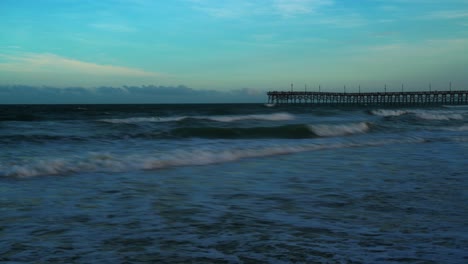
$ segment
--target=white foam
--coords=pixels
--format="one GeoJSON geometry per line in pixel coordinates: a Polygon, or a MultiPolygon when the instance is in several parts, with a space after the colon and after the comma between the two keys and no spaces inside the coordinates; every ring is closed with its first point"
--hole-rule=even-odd
{"type": "Polygon", "coordinates": [[[408,113],[408,111],[403,110],[399,110],[381,109],[376,109],[378,110],[373,110],[372,109],[371,114],[378,116],[389,117],[400,116],[408,113]]]}
{"type": "Polygon", "coordinates": [[[412,112],[420,119],[429,120],[448,121],[449,120],[462,120],[463,118],[462,114],[457,113],[440,111],[416,111],[412,112]]]}
{"type": "Polygon", "coordinates": [[[206,119],[219,122],[232,122],[246,120],[251,120],[272,121],[283,121],[294,120],[295,118],[294,116],[288,113],[276,113],[272,114],[266,114],[248,115],[226,116],[197,116],[193,118],[204,119],[206,119]]]}
{"type": "Polygon", "coordinates": [[[236,161],[241,159],[272,156],[327,149],[347,148],[356,147],[374,146],[403,143],[419,143],[425,141],[421,139],[407,138],[405,139],[390,139],[362,142],[344,142],[328,144],[324,143],[320,144],[306,143],[295,145],[288,145],[284,144],[223,149],[217,149],[207,146],[196,149],[179,149],[171,151],[142,154],[126,155],[122,155],[107,153],[88,153],[81,156],[75,155],[69,157],[42,159],[21,164],[17,164],[7,169],[0,167],[0,176],[22,178],[46,175],[52,175],[61,176],[76,173],[99,172],[123,172],[135,170],[151,170],[184,166],[197,166],[236,161]]]}
{"type": "MultiPolygon", "coordinates": [[[[143,164],[143,169],[159,169],[168,167],[183,166],[205,165],[228,162],[235,161],[240,159],[258,157],[288,154],[312,150],[311,146],[279,146],[275,147],[257,148],[236,149],[232,149],[220,151],[201,150],[189,151],[177,151],[163,157],[155,157],[146,159],[143,164]]],[[[317,146],[313,147],[317,149],[317,146]]]]}
{"type": "Polygon", "coordinates": [[[273,114],[239,115],[213,116],[187,116],[165,117],[135,117],[119,119],[104,119],[98,120],[102,122],[112,123],[116,123],[133,124],[147,122],[175,122],[184,120],[189,118],[194,119],[210,120],[218,122],[233,122],[245,120],[252,120],[275,121],[282,121],[293,120],[295,119],[294,115],[287,113],[273,113],[273,114]]]}
{"type": "Polygon", "coordinates": [[[117,119],[102,119],[98,121],[109,123],[122,124],[132,124],[148,122],[171,122],[180,121],[188,117],[184,116],[181,116],[179,117],[166,117],[162,118],[158,117],[136,117],[117,119]]]}
{"type": "Polygon", "coordinates": [[[421,119],[428,120],[439,120],[443,121],[452,120],[459,120],[463,119],[463,115],[460,113],[455,113],[452,111],[430,110],[405,110],[397,109],[399,110],[381,109],[373,110],[372,109],[371,114],[378,116],[389,117],[399,116],[407,114],[413,114],[417,117],[421,119]]]}
{"type": "Polygon", "coordinates": [[[468,105],[444,105],[441,107],[448,108],[463,109],[468,109],[468,105]]]}
{"type": "Polygon", "coordinates": [[[43,175],[61,175],[79,172],[110,171],[124,171],[130,168],[132,163],[130,160],[120,159],[108,153],[88,153],[82,157],[78,156],[73,156],[65,158],[58,158],[40,159],[34,162],[29,162],[26,164],[20,164],[14,165],[4,171],[4,175],[8,176],[21,178],[38,176],[43,175]]]}
{"type": "Polygon", "coordinates": [[[343,136],[346,135],[366,133],[370,128],[368,122],[359,122],[361,123],[339,124],[324,124],[312,125],[308,125],[308,127],[315,135],[325,137],[343,136]]]}
{"type": "Polygon", "coordinates": [[[461,132],[468,131],[468,125],[462,125],[464,126],[452,127],[447,127],[442,130],[457,132],[461,132]]]}

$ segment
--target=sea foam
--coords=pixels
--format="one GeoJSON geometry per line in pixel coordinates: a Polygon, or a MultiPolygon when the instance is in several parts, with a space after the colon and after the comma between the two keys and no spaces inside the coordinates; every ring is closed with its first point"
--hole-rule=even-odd
{"type": "Polygon", "coordinates": [[[381,109],[375,109],[377,110],[372,110],[369,112],[373,115],[387,117],[391,117],[404,115],[408,113],[408,111],[404,110],[399,110],[381,109]]]}
{"type": "Polygon", "coordinates": [[[462,120],[463,118],[462,114],[449,112],[441,111],[415,111],[413,112],[419,119],[430,120],[444,121],[453,120],[462,120]]]}
{"type": "Polygon", "coordinates": [[[263,114],[241,115],[231,115],[221,116],[223,115],[215,116],[186,116],[164,117],[134,117],[118,119],[104,119],[98,120],[102,122],[113,123],[119,124],[120,123],[127,124],[131,124],[147,122],[176,122],[189,119],[209,120],[219,122],[234,122],[246,120],[272,121],[286,121],[295,119],[294,115],[287,113],[274,113],[272,114],[263,114]]]}
{"type": "Polygon", "coordinates": [[[463,119],[463,115],[460,113],[453,113],[452,111],[430,110],[406,110],[398,109],[394,110],[390,109],[378,109],[370,111],[371,115],[386,117],[395,117],[404,115],[409,114],[413,115],[420,119],[429,120],[437,120],[442,121],[455,120],[459,120],[463,119]]]}
{"type": "Polygon", "coordinates": [[[308,125],[309,128],[315,135],[323,137],[330,137],[348,135],[365,133],[369,131],[370,127],[367,122],[358,122],[360,123],[340,124],[326,124],[308,125]]]}
{"type": "Polygon", "coordinates": [[[249,158],[263,157],[329,149],[375,146],[403,143],[419,143],[424,142],[424,139],[414,138],[407,138],[403,139],[390,139],[359,142],[312,143],[306,143],[294,145],[281,144],[252,147],[245,147],[222,149],[211,148],[206,146],[198,149],[179,149],[171,151],[143,154],[139,153],[130,155],[123,155],[108,153],[86,153],[81,156],[77,155],[73,155],[68,157],[54,158],[43,158],[10,166],[6,168],[0,165],[0,176],[7,177],[24,178],[51,175],[61,176],[79,173],[110,172],[118,173],[139,170],[151,170],[185,166],[198,166],[229,162],[249,158]]]}

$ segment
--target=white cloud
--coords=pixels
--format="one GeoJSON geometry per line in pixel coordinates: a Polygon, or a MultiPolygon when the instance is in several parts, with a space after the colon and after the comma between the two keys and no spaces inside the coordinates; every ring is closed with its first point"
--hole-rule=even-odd
{"type": "Polygon", "coordinates": [[[132,32],[136,31],[136,29],[127,25],[121,24],[101,23],[93,23],[95,24],[90,24],[90,26],[98,29],[108,31],[120,33],[125,33],[132,32]]]}
{"type": "Polygon", "coordinates": [[[417,43],[412,43],[398,42],[386,44],[360,47],[359,55],[363,60],[379,58],[383,61],[399,61],[397,60],[405,61],[410,60],[416,63],[420,63],[423,61],[427,64],[438,64],[441,60],[452,61],[466,60],[466,56],[462,52],[468,44],[468,38],[455,38],[451,39],[436,39],[421,41],[417,43]]]}
{"type": "Polygon", "coordinates": [[[192,4],[192,8],[207,14],[210,16],[220,18],[236,18],[245,16],[249,14],[256,13],[259,5],[252,1],[248,0],[231,0],[223,1],[201,0],[188,0],[192,4]]]}
{"type": "Polygon", "coordinates": [[[348,15],[339,16],[323,17],[317,20],[317,23],[320,24],[328,25],[341,28],[348,28],[359,27],[367,24],[369,22],[364,19],[358,14],[346,14],[348,15]]]}
{"type": "Polygon", "coordinates": [[[448,10],[444,11],[441,11],[433,12],[426,16],[425,18],[430,19],[457,19],[468,18],[468,11],[462,10],[448,10]]]}
{"type": "Polygon", "coordinates": [[[266,0],[262,1],[246,0],[228,0],[224,1],[204,0],[188,0],[194,9],[206,13],[211,16],[221,18],[235,18],[252,15],[261,15],[270,14],[279,15],[285,17],[290,17],[317,12],[318,9],[333,4],[333,0],[266,0]]]}
{"type": "Polygon", "coordinates": [[[378,52],[397,52],[402,50],[403,48],[404,47],[400,44],[383,44],[385,45],[380,45],[372,46],[368,47],[369,51],[378,52]]]}
{"type": "Polygon", "coordinates": [[[256,89],[248,88],[224,91],[212,90],[200,90],[191,88],[184,86],[156,86],[152,85],[132,86],[109,86],[93,87],[72,86],[50,86],[20,85],[4,85],[0,83],[0,104],[16,104],[45,103],[58,102],[63,104],[72,103],[160,103],[208,103],[212,102],[221,103],[256,103],[264,101],[265,91],[256,89]]]}
{"type": "Polygon", "coordinates": [[[277,11],[283,16],[292,16],[311,13],[316,12],[320,8],[324,6],[331,5],[334,3],[330,0],[274,0],[274,5],[277,11]]]}
{"type": "Polygon", "coordinates": [[[0,54],[3,62],[0,61],[0,70],[4,71],[23,72],[34,72],[38,73],[43,72],[70,73],[83,74],[97,76],[118,76],[141,77],[154,77],[164,75],[159,73],[146,71],[139,69],[119,66],[99,64],[72,59],[49,53],[27,53],[16,55],[0,54]]]}

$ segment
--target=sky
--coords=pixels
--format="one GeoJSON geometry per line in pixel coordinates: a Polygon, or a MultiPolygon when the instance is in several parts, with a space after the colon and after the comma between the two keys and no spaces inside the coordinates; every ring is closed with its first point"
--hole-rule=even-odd
{"type": "Polygon", "coordinates": [[[348,93],[361,87],[361,91],[381,91],[386,84],[388,91],[400,91],[403,83],[406,90],[444,89],[452,82],[453,89],[468,89],[468,0],[223,0],[26,0],[0,0],[0,103],[66,103],[89,102],[95,103],[182,102],[261,102],[266,100],[265,91],[289,90],[292,82],[295,90],[317,91],[320,84],[322,91],[343,91],[344,84],[348,93]]]}

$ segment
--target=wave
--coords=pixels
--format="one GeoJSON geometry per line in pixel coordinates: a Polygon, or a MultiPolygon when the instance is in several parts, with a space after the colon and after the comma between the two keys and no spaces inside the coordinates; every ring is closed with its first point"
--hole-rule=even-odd
{"type": "Polygon", "coordinates": [[[468,105],[442,105],[442,107],[447,108],[463,109],[468,109],[468,105]]]}
{"type": "Polygon", "coordinates": [[[30,135],[19,134],[15,135],[0,135],[0,143],[4,143],[6,144],[11,143],[16,144],[19,142],[35,142],[40,143],[52,141],[83,141],[86,139],[83,137],[77,136],[55,135],[34,134],[30,135]]]}
{"type": "Polygon", "coordinates": [[[372,115],[386,117],[392,117],[404,115],[408,113],[408,111],[404,110],[398,110],[382,109],[379,109],[375,110],[371,110],[370,112],[372,115]]]}
{"type": "Polygon", "coordinates": [[[411,114],[415,116],[420,119],[429,120],[443,121],[454,120],[462,120],[464,116],[460,113],[455,113],[452,111],[428,110],[405,110],[399,109],[395,110],[387,109],[378,109],[376,110],[371,110],[370,112],[372,115],[386,117],[395,117],[404,115],[411,114]]]}
{"type": "Polygon", "coordinates": [[[270,127],[235,128],[209,127],[188,127],[178,128],[171,130],[170,135],[176,137],[188,138],[192,137],[205,138],[241,139],[252,138],[307,138],[314,136],[313,135],[306,125],[287,125],[286,126],[270,127]]]}
{"type": "Polygon", "coordinates": [[[424,111],[417,111],[413,112],[418,118],[426,120],[446,121],[451,120],[461,120],[463,119],[463,115],[458,113],[436,112],[424,111]]]}
{"type": "Polygon", "coordinates": [[[463,132],[468,131],[468,125],[462,125],[464,126],[452,127],[445,127],[443,130],[455,132],[463,132]]]}
{"type": "Polygon", "coordinates": [[[286,121],[295,119],[294,115],[287,113],[275,113],[271,114],[263,114],[241,115],[237,115],[215,116],[217,115],[209,116],[187,116],[165,117],[135,117],[119,119],[100,119],[101,122],[114,123],[118,124],[121,123],[128,124],[132,124],[146,122],[177,122],[189,119],[208,120],[219,122],[234,122],[246,120],[272,121],[286,121]]]}
{"type": "Polygon", "coordinates": [[[224,139],[264,139],[268,138],[289,139],[299,139],[319,137],[326,137],[345,136],[355,134],[365,133],[369,131],[370,127],[369,123],[361,122],[362,123],[324,125],[326,124],[307,125],[305,124],[296,124],[279,126],[257,127],[228,127],[206,126],[192,127],[194,126],[185,126],[169,129],[170,130],[163,129],[144,131],[114,130],[110,133],[90,135],[67,135],[21,134],[0,136],[0,143],[13,144],[20,142],[42,143],[56,141],[91,141],[131,139],[164,139],[187,138],[224,139]]]}
{"type": "Polygon", "coordinates": [[[27,122],[38,121],[42,119],[38,116],[37,116],[30,114],[18,114],[14,115],[0,115],[0,122],[3,121],[14,121],[27,122]]]}
{"type": "Polygon", "coordinates": [[[78,173],[103,172],[123,172],[135,170],[152,170],[184,166],[198,166],[229,162],[250,158],[263,157],[329,149],[374,146],[403,143],[422,143],[426,140],[415,138],[410,138],[406,139],[392,139],[363,142],[348,142],[325,144],[299,144],[294,146],[283,144],[273,145],[260,147],[256,146],[240,148],[233,148],[218,150],[207,146],[199,149],[175,150],[164,153],[125,155],[121,155],[109,153],[88,153],[81,156],[77,155],[73,155],[69,157],[42,159],[4,167],[0,164],[0,176],[6,177],[25,178],[39,176],[66,175],[78,173]]]}
{"type": "Polygon", "coordinates": [[[108,123],[119,124],[134,124],[138,123],[157,122],[175,122],[183,120],[187,118],[188,117],[183,116],[181,117],[162,117],[164,118],[156,117],[133,117],[129,118],[113,119],[101,119],[97,121],[108,123]]]}
{"type": "Polygon", "coordinates": [[[326,124],[310,125],[308,127],[315,135],[323,137],[346,136],[344,135],[360,134],[368,132],[370,130],[370,126],[368,122],[358,122],[360,123],[340,124],[336,124],[324,125],[326,124]]]}

